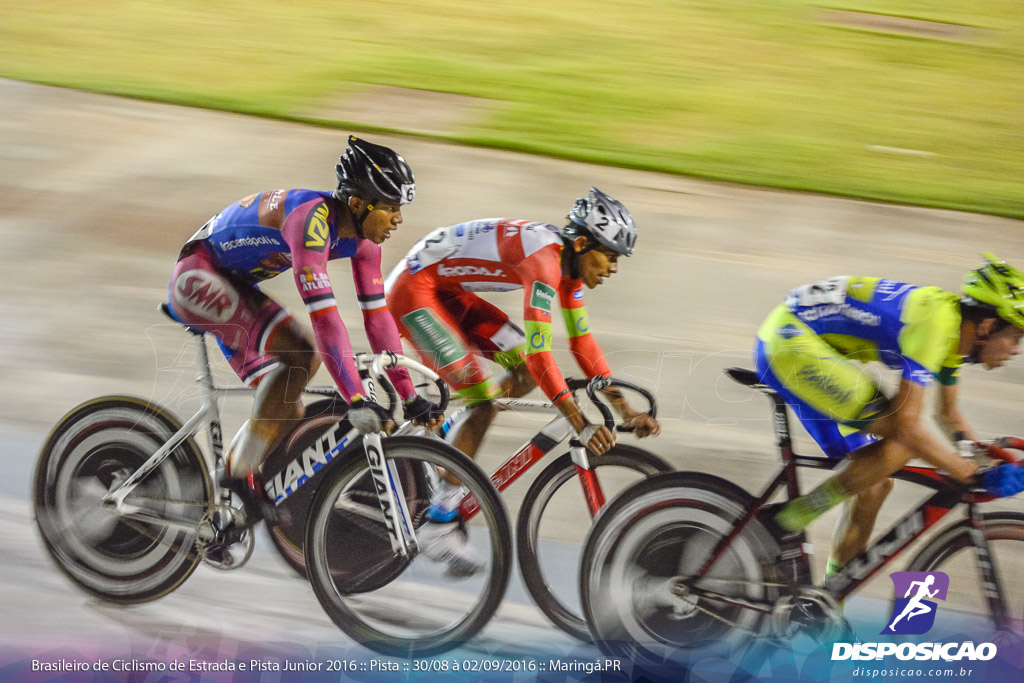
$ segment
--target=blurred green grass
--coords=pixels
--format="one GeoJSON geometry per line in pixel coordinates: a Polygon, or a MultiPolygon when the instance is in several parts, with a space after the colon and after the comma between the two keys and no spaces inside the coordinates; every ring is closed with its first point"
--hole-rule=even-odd
{"type": "Polygon", "coordinates": [[[984,3],[863,0],[812,3],[799,0],[622,0],[597,3],[578,0],[521,0],[514,4],[457,0],[299,1],[121,0],[69,2],[0,0],[0,76],[148,99],[371,130],[374,121],[319,121],[317,113],[376,84],[468,95],[495,101],[495,106],[440,138],[574,159],[753,184],[1024,217],[1024,17],[1018,0],[988,0],[984,3]],[[825,8],[865,11],[961,24],[985,30],[972,43],[922,38],[820,23],[825,8]]]}

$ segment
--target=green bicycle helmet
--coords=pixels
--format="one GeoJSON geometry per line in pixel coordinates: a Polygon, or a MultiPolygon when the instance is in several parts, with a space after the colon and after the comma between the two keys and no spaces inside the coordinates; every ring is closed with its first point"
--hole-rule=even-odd
{"type": "Polygon", "coordinates": [[[965,277],[963,286],[964,302],[969,305],[981,304],[993,308],[998,316],[1007,322],[1024,329],[1024,273],[1012,267],[992,254],[985,251],[982,255],[986,261],[979,268],[968,273],[965,277]]]}

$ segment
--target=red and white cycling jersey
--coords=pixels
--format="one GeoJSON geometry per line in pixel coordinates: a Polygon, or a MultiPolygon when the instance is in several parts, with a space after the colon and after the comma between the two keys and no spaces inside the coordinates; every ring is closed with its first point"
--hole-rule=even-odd
{"type": "Polygon", "coordinates": [[[523,290],[527,367],[546,395],[553,400],[567,387],[551,353],[553,302],[558,298],[570,340],[570,346],[581,369],[588,377],[611,374],[602,352],[590,333],[585,306],[582,282],[562,276],[561,259],[563,244],[559,229],[546,223],[499,218],[477,220],[437,229],[416,244],[389,277],[385,285],[390,308],[401,327],[409,327],[409,315],[422,308],[436,309],[443,304],[445,292],[466,291],[470,292],[523,290]]]}

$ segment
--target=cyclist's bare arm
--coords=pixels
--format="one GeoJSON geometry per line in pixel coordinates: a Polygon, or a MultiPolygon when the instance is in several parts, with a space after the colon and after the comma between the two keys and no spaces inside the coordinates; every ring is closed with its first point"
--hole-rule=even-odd
{"type": "Polygon", "coordinates": [[[582,442],[592,451],[598,454],[604,453],[615,444],[615,434],[602,424],[595,425],[590,423],[583,414],[578,403],[571,396],[556,403],[556,406],[562,415],[566,417],[574,431],[579,434],[582,442]]]}
{"type": "Polygon", "coordinates": [[[960,410],[957,399],[958,393],[958,385],[952,385],[940,385],[939,389],[937,421],[947,436],[954,441],[964,439],[976,442],[977,436],[960,410]]]}
{"type": "Polygon", "coordinates": [[[617,387],[611,387],[603,392],[608,398],[614,408],[623,420],[622,426],[632,428],[637,437],[643,438],[647,436],[654,436],[660,434],[661,430],[660,423],[645,412],[637,411],[633,409],[624,395],[617,387]]]}
{"type": "Polygon", "coordinates": [[[895,440],[917,457],[950,474],[953,478],[965,483],[970,483],[977,468],[975,464],[957,454],[925,428],[921,419],[926,389],[921,385],[904,378],[900,382],[898,393],[891,403],[892,411],[868,425],[867,431],[878,436],[895,440]]]}
{"type": "MultiPolygon", "coordinates": [[[[570,348],[579,367],[588,378],[599,376],[609,376],[611,372],[603,353],[591,330],[588,316],[584,301],[584,283],[563,278],[559,287],[559,294],[565,325],[569,336],[570,348]]],[[[660,433],[660,426],[657,421],[645,413],[633,409],[623,394],[616,388],[611,388],[603,392],[607,397],[623,420],[623,426],[632,428],[637,436],[641,438],[660,433]]]]}

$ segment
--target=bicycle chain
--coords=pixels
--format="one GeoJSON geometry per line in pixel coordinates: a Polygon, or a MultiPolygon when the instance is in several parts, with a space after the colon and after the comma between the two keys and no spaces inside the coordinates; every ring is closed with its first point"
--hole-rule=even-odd
{"type": "MultiPolygon", "coordinates": [[[[685,602],[696,610],[727,625],[731,628],[740,632],[754,639],[770,639],[771,635],[763,635],[741,626],[735,622],[698,604],[699,596],[684,596],[676,595],[677,598],[685,602]]],[[[745,587],[754,586],[781,588],[788,588],[790,584],[761,581],[754,581],[735,579],[729,579],[713,577],[706,577],[701,581],[732,585],[740,585],[745,587]]],[[[672,593],[675,594],[675,588],[672,593]]]]}
{"type": "MultiPolygon", "coordinates": [[[[160,525],[157,521],[146,522],[134,519],[128,516],[120,516],[118,521],[158,544],[162,545],[170,550],[174,550],[173,544],[148,531],[146,527],[160,525]]],[[[141,503],[149,503],[179,505],[185,507],[193,507],[210,508],[207,502],[179,500],[138,496],[130,496],[126,500],[130,500],[132,504],[141,503]]],[[[197,558],[202,559],[205,555],[199,548],[200,542],[198,528],[205,516],[196,522],[196,531],[192,533],[194,540],[192,544],[192,548],[188,550],[186,556],[189,560],[197,558]]]]}
{"type": "Polygon", "coordinates": [[[701,606],[687,597],[680,597],[680,599],[686,602],[692,607],[698,611],[707,615],[727,625],[733,629],[741,632],[755,639],[767,637],[740,626],[739,624],[728,619],[701,606]]]}
{"type": "MultiPolygon", "coordinates": [[[[126,517],[121,517],[119,521],[134,530],[158,544],[163,546],[170,550],[174,550],[173,544],[149,532],[145,527],[155,525],[157,522],[149,523],[142,522],[126,517]]],[[[186,553],[186,557],[190,560],[197,558],[201,559],[205,556],[199,549],[199,538],[198,533],[193,533],[194,540],[190,549],[186,553]]]]}

